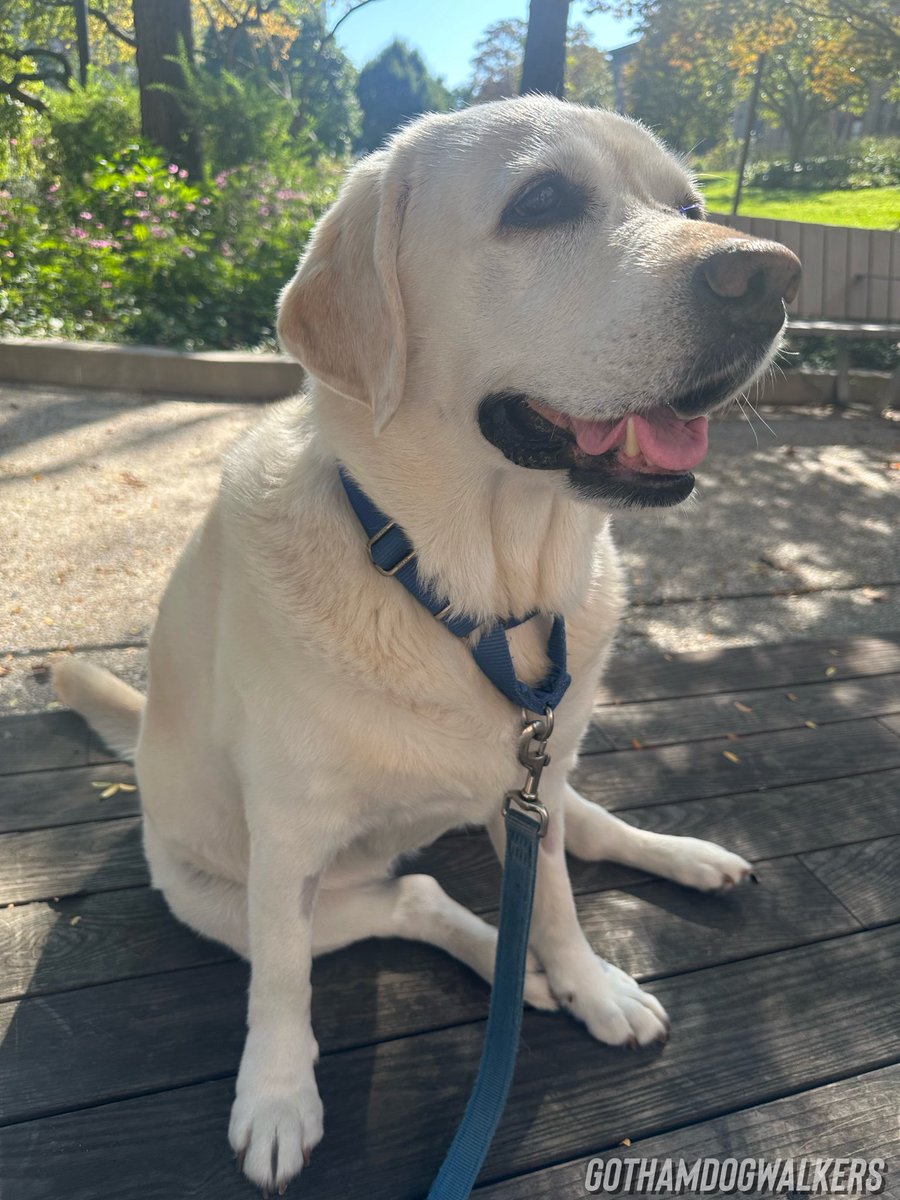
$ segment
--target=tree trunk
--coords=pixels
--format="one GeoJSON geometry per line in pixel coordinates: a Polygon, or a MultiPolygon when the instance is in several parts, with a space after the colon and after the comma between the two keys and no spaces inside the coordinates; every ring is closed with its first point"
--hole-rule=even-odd
{"type": "Polygon", "coordinates": [[[202,158],[199,137],[177,94],[185,88],[184,74],[178,59],[183,55],[193,62],[193,43],[190,0],[132,0],[143,136],[161,147],[172,160],[181,164],[196,178],[202,176],[202,158]]]}
{"type": "Polygon", "coordinates": [[[567,24],[568,20],[569,0],[530,0],[528,24],[520,89],[520,94],[543,93],[563,98],[564,92],[567,24]]]}
{"type": "Polygon", "coordinates": [[[87,0],[74,0],[73,4],[75,17],[77,46],[79,67],[79,82],[82,87],[87,86],[90,63],[90,45],[89,38],[87,0]]]}
{"type": "Polygon", "coordinates": [[[755,127],[760,88],[765,67],[766,57],[765,52],[758,54],[752,90],[748,106],[746,126],[742,144],[737,174],[736,189],[731,210],[732,215],[737,215],[742,196],[745,170],[753,131],[755,127]]]}

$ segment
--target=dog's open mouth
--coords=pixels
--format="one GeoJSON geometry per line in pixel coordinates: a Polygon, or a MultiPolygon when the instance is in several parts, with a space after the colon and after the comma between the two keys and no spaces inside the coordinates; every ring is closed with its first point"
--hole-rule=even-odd
{"type": "Polygon", "coordinates": [[[630,506],[664,506],[678,504],[690,494],[694,485],[693,471],[708,451],[708,422],[705,416],[682,420],[669,405],[661,405],[649,411],[606,421],[594,421],[571,417],[543,402],[518,394],[503,393],[486,396],[479,409],[479,422],[482,434],[510,460],[520,466],[541,470],[567,470],[571,484],[588,498],[607,500],[630,506]]]}

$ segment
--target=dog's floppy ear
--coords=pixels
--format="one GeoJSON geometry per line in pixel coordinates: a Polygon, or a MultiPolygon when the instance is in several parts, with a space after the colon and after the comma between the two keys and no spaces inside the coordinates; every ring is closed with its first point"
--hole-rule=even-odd
{"type": "Polygon", "coordinates": [[[389,153],[381,152],[362,161],[352,172],[333,206],[318,224],[292,281],[287,286],[280,297],[278,331],[282,344],[313,375],[342,395],[368,403],[372,407],[376,434],[385,426],[402,398],[406,366],[406,341],[403,305],[397,275],[397,254],[408,189],[395,169],[391,170],[389,153]]]}

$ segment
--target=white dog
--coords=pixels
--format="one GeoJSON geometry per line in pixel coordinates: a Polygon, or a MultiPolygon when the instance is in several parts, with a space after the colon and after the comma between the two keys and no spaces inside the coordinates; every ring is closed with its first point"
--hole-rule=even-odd
{"type": "Polygon", "coordinates": [[[770,362],[800,270],[790,251],[706,222],[692,177],[645,129],[611,114],[532,96],[417,121],[352,170],[337,202],[322,219],[280,304],[279,336],[311,376],[308,396],[277,405],[227,458],[220,495],[173,573],[151,643],[148,699],[93,666],[65,658],[54,670],[59,694],[123,754],[134,753],[144,809],[145,845],[154,883],[183,922],[245,955],[252,965],[247,1035],[229,1133],[247,1176],[262,1186],[284,1188],[322,1136],[322,1109],[314,1073],[318,1050],[310,1023],[310,958],[372,935],[419,939],[441,947],[490,981],[496,932],[422,875],[392,876],[391,862],[457,826],[486,824],[502,856],[501,800],[523,775],[515,755],[522,714],[480,674],[466,642],[447,631],[394,580],[376,572],[339,480],[339,463],[407,534],[418,555],[420,575],[460,611],[482,620],[540,612],[508,634],[518,674],[533,683],[544,676],[549,613],[566,616],[572,684],[560,706],[541,797],[552,815],[540,856],[526,999],[539,1008],[565,1008],[607,1044],[642,1045],[666,1037],[668,1021],[659,1002],[594,952],[579,929],[564,854],[622,862],[707,891],[738,884],[751,869],[744,860],[709,842],[640,831],[584,799],[567,784],[624,595],[607,513],[616,506],[676,504],[688,495],[706,446],[706,413],[731,397],[770,362]]]}

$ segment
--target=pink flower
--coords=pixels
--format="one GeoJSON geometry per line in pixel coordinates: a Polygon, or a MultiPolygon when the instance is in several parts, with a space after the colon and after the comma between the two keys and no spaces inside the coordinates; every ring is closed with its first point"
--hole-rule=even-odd
{"type": "Polygon", "coordinates": [[[176,163],[170,163],[167,169],[170,174],[175,175],[179,173],[179,169],[176,163]]]}
{"type": "Polygon", "coordinates": [[[92,214],[88,211],[84,211],[79,214],[80,219],[86,221],[90,221],[93,219],[92,214]]]}
{"type": "Polygon", "coordinates": [[[211,201],[210,197],[202,197],[200,201],[201,205],[206,206],[210,205],[211,201]]]}
{"type": "Polygon", "coordinates": [[[142,190],[135,190],[134,194],[135,198],[144,198],[147,196],[147,192],[142,190]]]}
{"type": "Polygon", "coordinates": [[[170,219],[174,219],[178,217],[178,212],[174,210],[168,210],[166,214],[170,219]]]}
{"type": "Polygon", "coordinates": [[[55,194],[59,190],[60,184],[58,180],[50,186],[48,190],[48,194],[55,194]]]}
{"type": "Polygon", "coordinates": [[[112,283],[108,281],[103,281],[99,284],[102,289],[109,289],[112,287],[112,283]]]}
{"type": "Polygon", "coordinates": [[[195,253],[191,248],[183,245],[180,249],[181,253],[185,256],[192,259],[196,257],[195,253]]]}
{"type": "Polygon", "coordinates": [[[19,141],[15,138],[10,138],[10,144],[13,146],[17,146],[19,141]]]}
{"type": "Polygon", "coordinates": [[[7,250],[4,255],[7,259],[11,259],[15,258],[15,253],[11,250],[7,250]]]}
{"type": "Polygon", "coordinates": [[[187,212],[192,212],[196,211],[196,204],[188,202],[185,207],[187,212]]]}
{"type": "Polygon", "coordinates": [[[179,179],[183,180],[188,177],[188,171],[182,168],[178,173],[179,179]]]}
{"type": "Polygon", "coordinates": [[[137,217],[141,220],[147,219],[150,215],[149,210],[142,210],[137,213],[137,217]]]}

